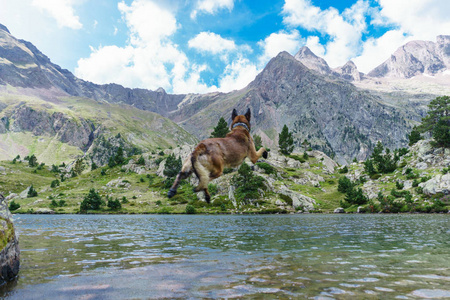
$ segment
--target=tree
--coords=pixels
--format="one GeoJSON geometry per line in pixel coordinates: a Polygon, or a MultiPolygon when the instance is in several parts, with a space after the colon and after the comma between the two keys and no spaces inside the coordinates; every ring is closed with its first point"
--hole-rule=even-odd
{"type": "Polygon", "coordinates": [[[250,167],[245,163],[243,163],[238,170],[238,174],[234,175],[231,181],[232,185],[234,185],[236,189],[236,198],[241,201],[246,202],[250,199],[257,199],[260,197],[258,189],[264,188],[264,178],[253,174],[253,172],[250,167]]]}
{"type": "Polygon", "coordinates": [[[213,138],[222,138],[226,136],[229,131],[228,125],[224,118],[222,116],[219,120],[217,125],[213,130],[210,137],[213,138]]]}
{"type": "Polygon", "coordinates": [[[86,196],[80,205],[80,211],[94,210],[98,210],[102,204],[103,205],[104,205],[104,201],[102,200],[100,195],[96,192],[94,188],[92,188],[86,196]]]}
{"type": "Polygon", "coordinates": [[[80,175],[84,169],[84,167],[82,159],[80,158],[81,159],[77,159],[75,163],[73,168],[73,172],[77,175],[80,175]]]}
{"type": "Polygon", "coordinates": [[[29,189],[27,194],[27,198],[36,197],[38,194],[36,190],[34,188],[32,184],[29,189]]]}
{"type": "Polygon", "coordinates": [[[283,129],[279,135],[279,139],[278,143],[279,143],[280,152],[285,155],[289,155],[293,151],[294,147],[294,141],[292,135],[287,126],[288,125],[284,125],[283,129]]]}
{"type": "Polygon", "coordinates": [[[122,206],[120,202],[117,198],[114,201],[112,198],[108,200],[107,204],[108,208],[110,208],[112,210],[118,210],[122,208],[122,206]]]}
{"type": "Polygon", "coordinates": [[[114,158],[116,165],[120,165],[119,166],[124,164],[125,163],[123,147],[122,149],[121,145],[118,149],[116,154],[114,158]]]}
{"type": "Polygon", "coordinates": [[[422,139],[420,132],[416,126],[414,126],[410,134],[407,136],[409,140],[409,146],[411,146],[418,142],[418,141],[422,139]]]}
{"type": "Polygon", "coordinates": [[[343,176],[339,178],[338,185],[338,191],[342,193],[346,193],[350,190],[353,189],[354,185],[351,181],[350,179],[345,176],[343,176]]]}
{"type": "Polygon", "coordinates": [[[34,155],[30,156],[28,160],[29,164],[30,167],[34,167],[37,166],[38,163],[37,160],[36,156],[33,154],[34,155]]]}
{"type": "Polygon", "coordinates": [[[431,132],[438,146],[446,147],[450,147],[450,96],[442,96],[436,98],[430,102],[428,106],[429,110],[427,116],[422,119],[422,124],[417,128],[423,132],[431,132]]]}
{"type": "Polygon", "coordinates": [[[13,199],[10,203],[9,208],[10,211],[14,211],[20,208],[20,204],[15,202],[13,199]]]}
{"type": "Polygon", "coordinates": [[[255,134],[254,136],[253,134],[253,139],[255,147],[257,151],[262,147],[262,141],[261,136],[255,134]]]}
{"type": "Polygon", "coordinates": [[[181,170],[182,166],[182,162],[180,157],[177,159],[174,154],[172,154],[167,157],[165,164],[165,168],[163,172],[164,175],[170,178],[173,178],[177,176],[177,175],[181,170]]]}

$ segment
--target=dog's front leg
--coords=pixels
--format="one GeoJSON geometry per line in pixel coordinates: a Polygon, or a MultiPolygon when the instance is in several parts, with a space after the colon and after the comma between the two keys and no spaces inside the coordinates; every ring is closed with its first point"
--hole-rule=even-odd
{"type": "Polygon", "coordinates": [[[255,164],[258,160],[258,159],[262,157],[266,159],[268,158],[268,153],[264,147],[260,148],[257,152],[253,146],[253,151],[250,151],[249,156],[249,157],[253,164],[255,164]]]}

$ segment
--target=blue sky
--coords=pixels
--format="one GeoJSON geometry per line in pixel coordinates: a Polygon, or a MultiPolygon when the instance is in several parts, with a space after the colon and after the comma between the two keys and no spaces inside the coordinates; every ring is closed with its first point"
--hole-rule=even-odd
{"type": "Polygon", "coordinates": [[[71,71],[78,77],[97,83],[117,83],[129,87],[147,88],[154,90],[161,87],[172,93],[201,93],[219,91],[226,92],[245,87],[262,70],[269,60],[281,51],[287,51],[293,55],[303,46],[307,46],[317,55],[323,57],[331,67],[339,67],[352,59],[361,71],[366,73],[387,59],[398,47],[411,40],[417,39],[434,41],[438,34],[450,34],[450,0],[282,0],[168,0],[164,1],[134,0],[0,0],[0,21],[18,38],[30,41],[34,44],[55,63],[71,71]]]}

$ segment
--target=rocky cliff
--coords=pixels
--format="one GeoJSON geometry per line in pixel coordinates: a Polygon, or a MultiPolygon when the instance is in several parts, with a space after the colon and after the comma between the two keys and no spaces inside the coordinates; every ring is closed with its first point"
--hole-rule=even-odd
{"type": "Polygon", "coordinates": [[[1,193],[0,195],[0,284],[13,279],[17,275],[19,271],[20,261],[20,254],[19,243],[18,238],[15,232],[11,214],[8,208],[8,202],[1,193]]]}

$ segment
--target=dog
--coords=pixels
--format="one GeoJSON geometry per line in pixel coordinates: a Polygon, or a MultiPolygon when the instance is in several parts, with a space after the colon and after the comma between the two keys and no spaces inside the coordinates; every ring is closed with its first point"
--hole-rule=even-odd
{"type": "Polygon", "coordinates": [[[256,151],[254,143],[250,133],[251,128],[250,124],[251,114],[250,107],[244,115],[238,115],[235,108],[232,112],[232,122],[230,127],[230,131],[225,138],[211,138],[203,140],[196,146],[194,150],[186,159],[183,164],[182,169],[177,176],[174,183],[168,193],[168,198],[172,198],[176,193],[180,181],[188,177],[194,172],[200,182],[193,192],[204,192],[206,202],[210,204],[210,195],[207,188],[210,181],[221,176],[223,173],[224,168],[234,168],[240,166],[247,156],[255,164],[260,157],[267,158],[269,154],[264,147],[256,151]]]}

